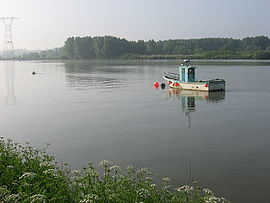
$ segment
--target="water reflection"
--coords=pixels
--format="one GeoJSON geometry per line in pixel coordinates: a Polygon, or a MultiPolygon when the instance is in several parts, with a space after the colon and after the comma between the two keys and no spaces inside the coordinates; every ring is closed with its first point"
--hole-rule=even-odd
{"type": "Polygon", "coordinates": [[[193,185],[194,181],[198,180],[197,179],[195,173],[192,169],[192,165],[190,160],[186,160],[186,165],[185,174],[186,178],[185,183],[187,185],[193,185]]]}
{"type": "Polygon", "coordinates": [[[112,60],[108,61],[104,60],[80,60],[78,61],[66,61],[65,64],[65,68],[67,73],[113,73],[111,74],[116,73],[116,74],[120,73],[137,72],[138,70],[139,69],[127,68],[129,67],[135,67],[131,64],[123,64],[119,63],[122,62],[118,60],[119,64],[112,60]]]}
{"type": "Polygon", "coordinates": [[[68,86],[74,88],[72,89],[81,90],[86,90],[90,89],[94,87],[97,88],[106,89],[119,88],[124,86],[125,82],[126,81],[116,78],[103,77],[87,74],[66,74],[66,79],[68,86]]]}
{"type": "Polygon", "coordinates": [[[110,89],[115,88],[119,88],[124,86],[127,84],[127,80],[123,78],[123,79],[112,73],[117,73],[128,72],[128,70],[124,68],[122,69],[118,68],[106,67],[97,66],[92,60],[92,63],[81,61],[76,62],[76,61],[65,62],[66,78],[66,79],[68,86],[74,88],[72,89],[81,90],[87,90],[93,88],[110,89]]]}
{"type": "Polygon", "coordinates": [[[14,89],[15,73],[14,63],[12,61],[8,61],[4,63],[5,76],[6,82],[6,97],[5,101],[6,105],[16,105],[16,98],[14,89]]]}
{"type": "Polygon", "coordinates": [[[167,92],[166,94],[168,98],[176,98],[180,100],[181,102],[181,107],[182,111],[185,115],[187,117],[188,123],[188,128],[191,128],[191,113],[196,111],[196,100],[203,100],[207,102],[208,103],[213,103],[222,102],[225,98],[225,91],[210,92],[196,91],[185,90],[177,89],[170,88],[167,92]]]}

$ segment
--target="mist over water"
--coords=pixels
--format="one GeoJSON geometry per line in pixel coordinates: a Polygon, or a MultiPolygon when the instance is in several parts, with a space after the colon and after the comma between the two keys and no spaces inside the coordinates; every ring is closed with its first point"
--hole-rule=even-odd
{"type": "Polygon", "coordinates": [[[222,78],[226,80],[226,91],[213,93],[182,91],[168,89],[152,88],[155,81],[162,82],[162,76],[164,72],[176,72],[179,61],[130,61],[108,60],[92,60],[88,61],[58,61],[54,62],[32,61],[19,62],[5,61],[0,61],[0,135],[21,143],[28,141],[35,147],[44,147],[47,142],[51,144],[49,152],[55,155],[57,160],[70,163],[72,168],[81,168],[91,161],[96,162],[106,159],[123,166],[134,164],[138,167],[147,167],[161,175],[168,175],[172,180],[172,184],[177,185],[188,184],[197,179],[203,187],[209,187],[219,196],[224,196],[233,202],[268,202],[268,197],[267,193],[270,186],[270,141],[269,130],[270,110],[269,106],[270,96],[270,69],[269,62],[255,61],[223,61],[223,63],[210,61],[193,61],[199,66],[196,73],[198,79],[207,79],[222,78]],[[38,72],[32,76],[32,71],[38,72]]]}

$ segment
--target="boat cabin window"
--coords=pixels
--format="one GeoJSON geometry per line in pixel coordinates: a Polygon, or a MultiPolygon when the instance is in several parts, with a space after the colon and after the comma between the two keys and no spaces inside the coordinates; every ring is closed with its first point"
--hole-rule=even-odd
{"type": "Polygon", "coordinates": [[[195,72],[194,68],[189,68],[188,71],[189,74],[194,74],[195,72]]]}
{"type": "Polygon", "coordinates": [[[195,69],[193,68],[189,68],[188,71],[188,81],[191,82],[195,81],[195,69]]]}

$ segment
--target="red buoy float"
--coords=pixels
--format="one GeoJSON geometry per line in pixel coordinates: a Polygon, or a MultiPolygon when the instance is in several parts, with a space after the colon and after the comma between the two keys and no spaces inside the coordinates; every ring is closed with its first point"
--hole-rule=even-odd
{"type": "Polygon", "coordinates": [[[173,83],[170,81],[168,81],[168,84],[171,85],[173,83]]]}
{"type": "Polygon", "coordinates": [[[157,88],[159,87],[159,82],[154,82],[154,87],[157,88]]]}
{"type": "Polygon", "coordinates": [[[179,82],[178,84],[176,81],[175,86],[179,86],[179,82]]]}

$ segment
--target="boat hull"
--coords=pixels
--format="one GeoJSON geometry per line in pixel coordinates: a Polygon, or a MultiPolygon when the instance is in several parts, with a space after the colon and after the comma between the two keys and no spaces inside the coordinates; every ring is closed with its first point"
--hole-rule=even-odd
{"type": "Polygon", "coordinates": [[[186,90],[203,91],[224,91],[225,89],[226,84],[224,80],[222,79],[218,79],[203,81],[188,82],[184,82],[170,78],[164,76],[164,78],[167,82],[170,87],[173,88],[178,88],[186,90]]]}

